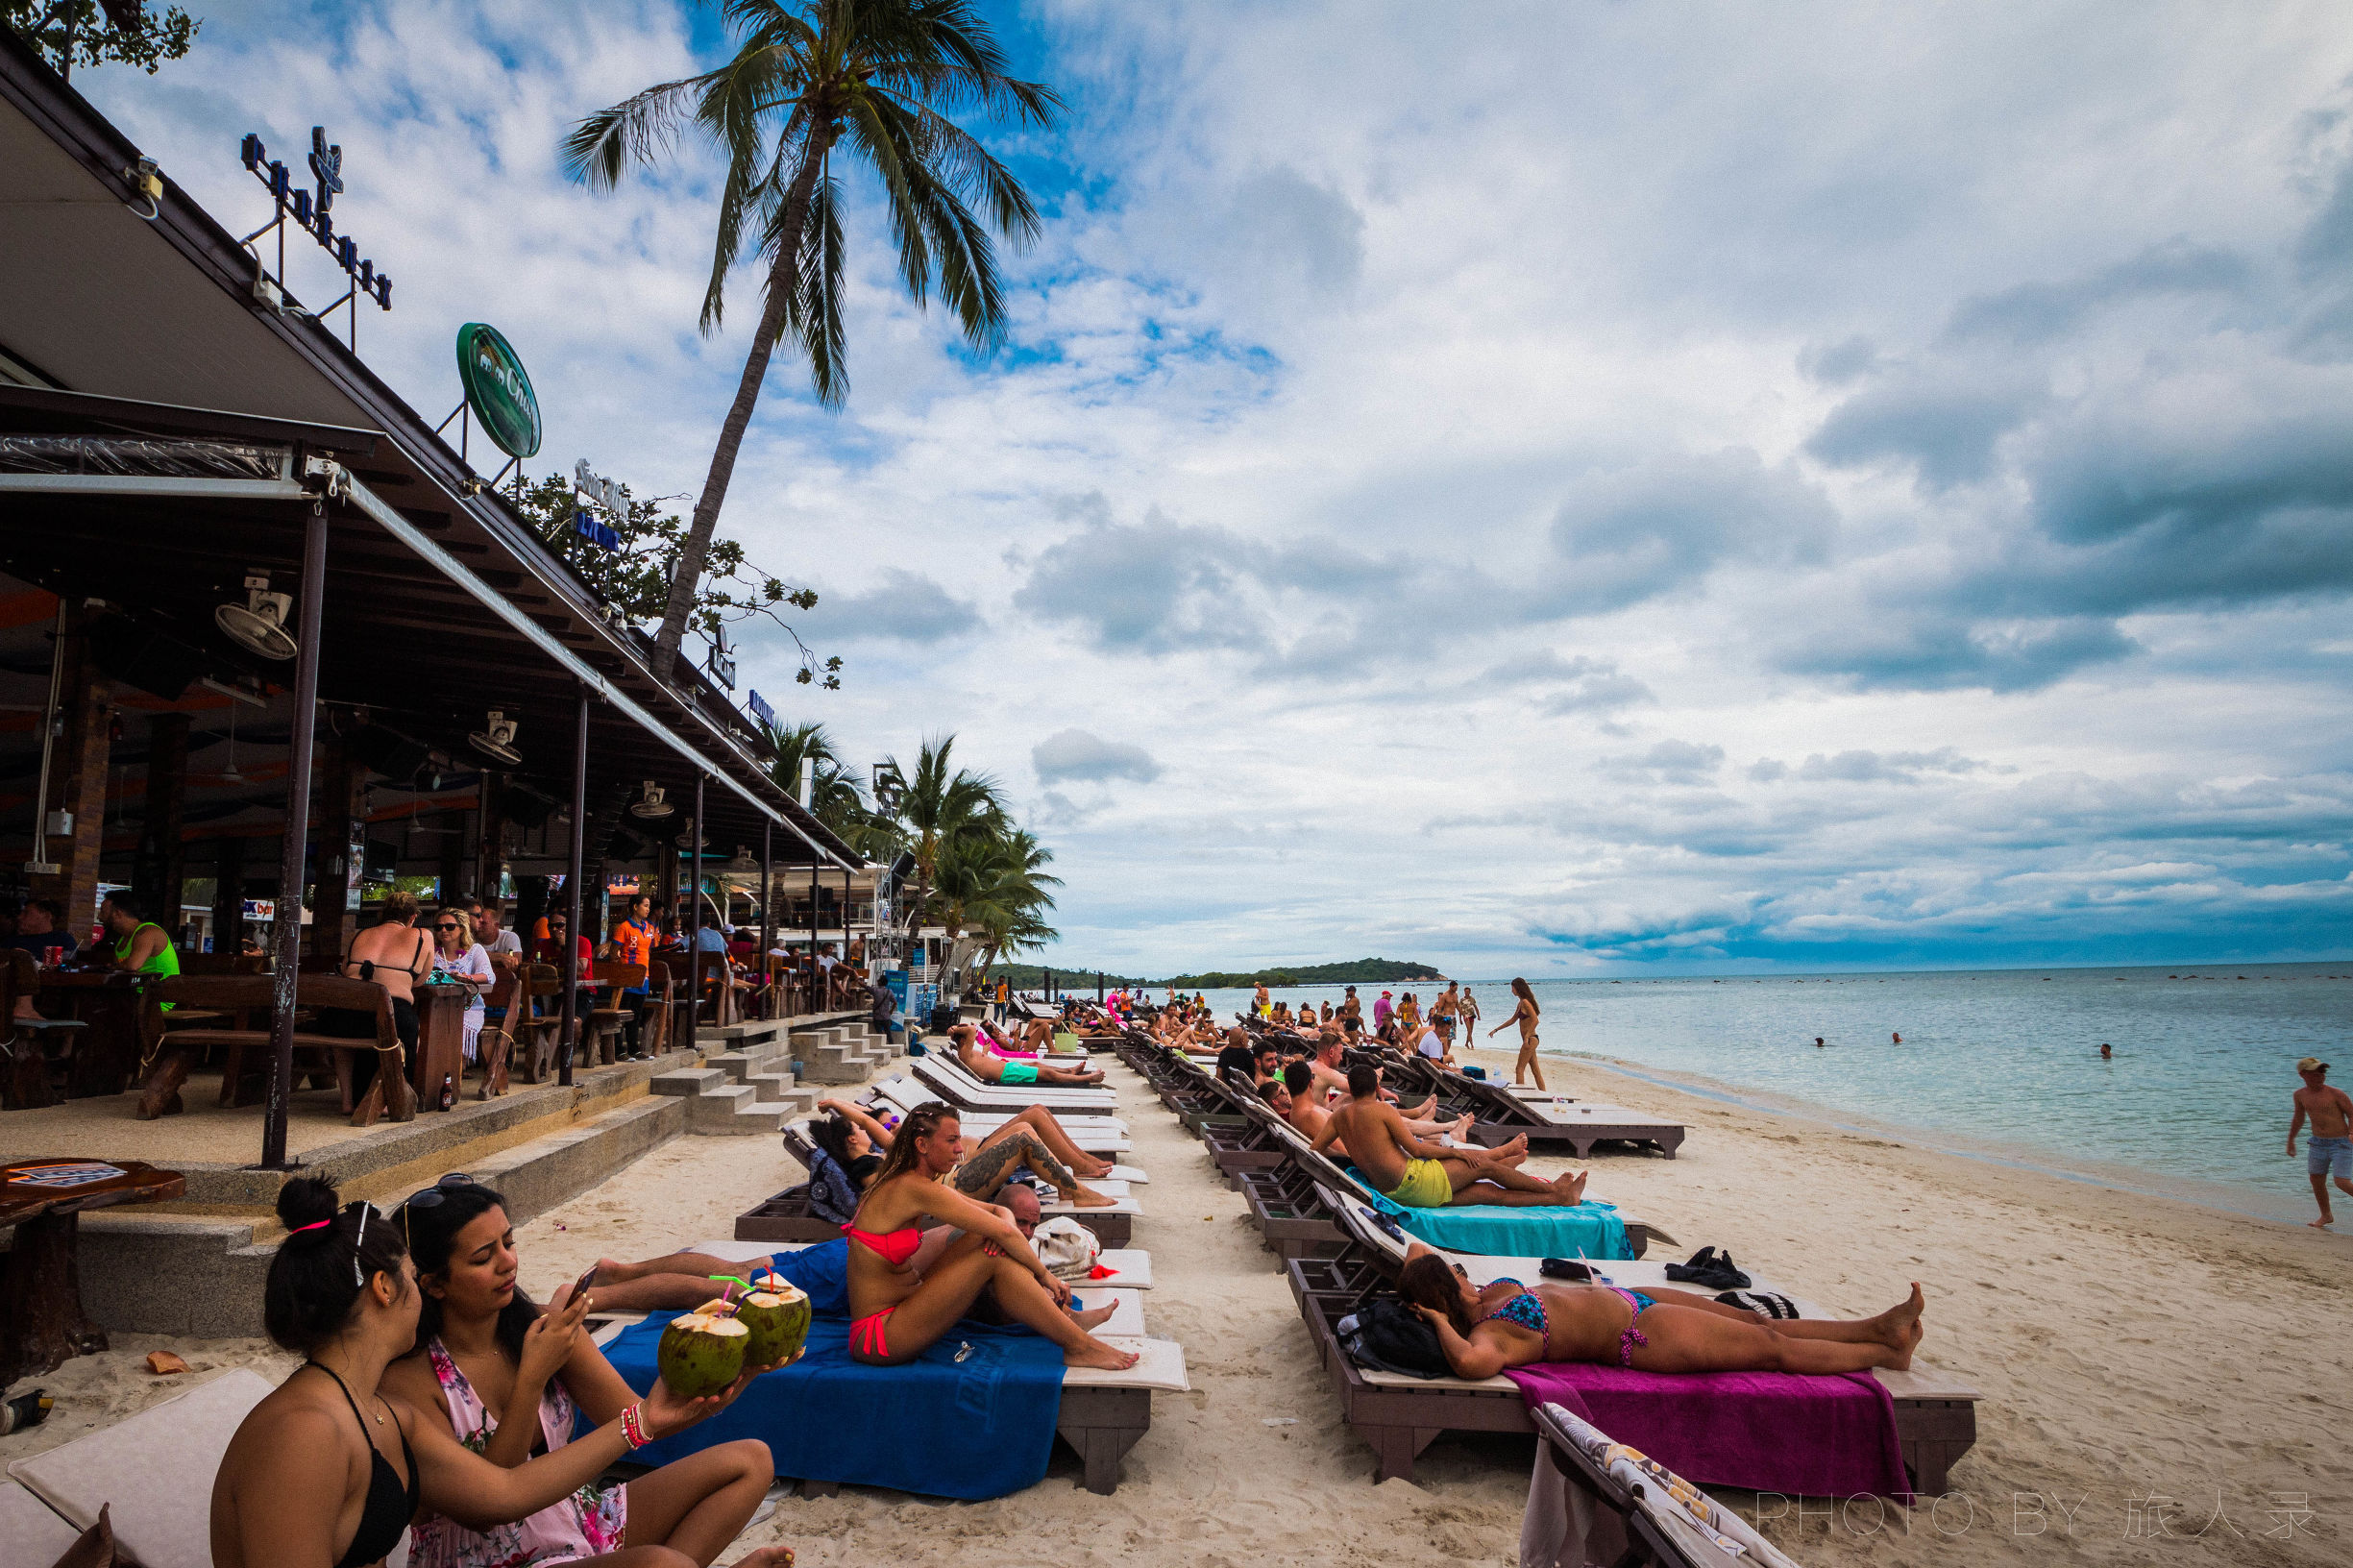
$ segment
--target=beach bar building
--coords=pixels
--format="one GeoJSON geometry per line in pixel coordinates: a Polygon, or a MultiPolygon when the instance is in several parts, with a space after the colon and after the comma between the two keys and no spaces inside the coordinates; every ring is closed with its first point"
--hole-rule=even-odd
{"type": "MultiPolygon", "coordinates": [[[[0,38],[0,894],[53,899],[85,942],[103,889],[121,887],[174,938],[184,972],[267,974],[266,1046],[244,1057],[248,1079],[208,1058],[177,1088],[177,1110],[141,1091],[158,1042],[130,976],[40,970],[35,1007],[82,1028],[15,1031],[0,1163],[53,1162],[160,1174],[116,1184],[138,1203],[71,1205],[12,1182],[0,1215],[10,1303],[78,1255],[82,1304],[71,1326],[209,1335],[256,1333],[276,1186],[303,1166],[386,1204],[449,1169],[497,1180],[527,1213],[563,1199],[687,1124],[704,1089],[819,1018],[748,1019],[673,1039],[734,1066],[677,1056],[593,1065],[564,1050],[551,1078],[485,1100],[471,1080],[443,1111],[434,1030],[412,1061],[418,1114],[355,1129],[333,1084],[297,1066],[298,983],[332,968],[382,892],[404,886],[434,900],[516,894],[524,925],[551,909],[592,931],[607,876],[633,869],[666,894],[699,885],[699,857],[756,856],[773,886],[846,885],[870,870],[768,775],[759,731],[700,671],[656,679],[649,640],[615,615],[502,496],[484,419],[514,418],[518,404],[419,413],[374,375],[346,340],[392,298],[390,285],[344,236],[329,244],[353,286],[340,307],[289,308],[279,246],[320,243],[330,227],[265,149],[246,148],[260,211],[285,221],[250,243],[205,210],[10,34],[0,38]]],[[[748,1133],[772,1125],[736,1096],[721,1107],[748,1133]]],[[[240,156],[234,147],[161,150],[158,159],[240,156]]],[[[569,1038],[577,987],[563,983],[556,1007],[569,1038]]]]}

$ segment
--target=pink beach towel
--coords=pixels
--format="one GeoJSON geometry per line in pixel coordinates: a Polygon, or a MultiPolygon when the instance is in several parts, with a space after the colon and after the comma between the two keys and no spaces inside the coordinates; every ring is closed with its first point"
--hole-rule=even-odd
{"type": "Polygon", "coordinates": [[[1562,1362],[1506,1369],[1532,1409],[1548,1401],[1564,1407],[1611,1435],[1696,1482],[1809,1497],[1884,1496],[1908,1505],[1912,1499],[1896,1428],[1893,1401],[1883,1384],[1868,1374],[1804,1375],[1765,1372],[1662,1374],[1597,1364],[1562,1362]]]}

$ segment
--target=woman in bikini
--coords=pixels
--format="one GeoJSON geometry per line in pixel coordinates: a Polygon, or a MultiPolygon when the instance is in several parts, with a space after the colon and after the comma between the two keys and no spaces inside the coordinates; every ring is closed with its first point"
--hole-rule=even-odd
{"type": "MultiPolygon", "coordinates": [[[[379,1389],[385,1367],[415,1345],[422,1292],[399,1229],[364,1202],[340,1207],[332,1187],[298,1177],[281,1188],[277,1209],[289,1233],[270,1266],[263,1319],[273,1340],[307,1359],[245,1417],[224,1454],[210,1495],[209,1547],[215,1568],[359,1568],[380,1563],[398,1546],[421,1507],[486,1531],[531,1516],[577,1491],[642,1444],[674,1433],[725,1407],[743,1384],[703,1400],[680,1401],[664,1385],[562,1447],[509,1469],[491,1462],[453,1437],[446,1421],[379,1389]]],[[[621,1568],[676,1568],[698,1560],[663,1545],[639,1545],[590,1559],[621,1568]]],[[[754,1500],[773,1477],[764,1443],[741,1443],[754,1500]]],[[[789,1549],[772,1547],[741,1558],[735,1568],[780,1568],[793,1560],[789,1549]]]]}
{"type": "MultiPolygon", "coordinates": [[[[345,976],[375,983],[389,992],[395,1030],[409,1062],[415,1061],[419,1041],[419,1021],[414,1003],[414,988],[432,972],[433,943],[429,933],[414,928],[420,907],[414,894],[396,890],[385,897],[378,924],[355,935],[339,971],[345,976]]],[[[340,1008],[320,1010],[318,1032],[337,1037],[364,1040],[378,1036],[374,1012],[340,1008]]],[[[406,1077],[395,1071],[385,1081],[386,1108],[399,1115],[406,1093],[406,1077]]],[[[364,1062],[353,1087],[355,1096],[369,1092],[379,1063],[364,1062]]]]}
{"type": "Polygon", "coordinates": [[[1917,1283],[1906,1301],[1870,1319],[1846,1321],[1790,1319],[1768,1321],[1750,1311],[1690,1292],[1540,1283],[1532,1289],[1507,1278],[1480,1288],[1436,1250],[1414,1241],[1399,1282],[1400,1296],[1434,1325],[1450,1367],[1462,1379],[1493,1377],[1506,1368],[1544,1361],[1588,1361],[1664,1373],[1748,1371],[1831,1373],[1907,1368],[1923,1334],[1924,1298],[1917,1283]]]}
{"type": "MultiPolygon", "coordinates": [[[[411,1196],[390,1220],[407,1240],[422,1293],[414,1349],[385,1369],[381,1389],[418,1410],[444,1416],[458,1443],[510,1470],[570,1444],[578,1413],[594,1424],[615,1418],[637,1398],[581,1329],[589,1293],[558,1294],[556,1306],[544,1311],[520,1290],[514,1236],[501,1193],[454,1174],[411,1196]]],[[[429,1507],[414,1524],[409,1559],[412,1568],[498,1568],[520,1562],[592,1559],[631,1547],[663,1547],[699,1565],[710,1563],[749,1520],[773,1474],[763,1443],[741,1440],[719,1444],[617,1485],[590,1484],[516,1522],[481,1531],[429,1507]]]]}
{"type": "Polygon", "coordinates": [[[1520,1032],[1520,1048],[1514,1066],[1514,1086],[1523,1083],[1523,1074],[1532,1075],[1535,1089],[1543,1091],[1546,1087],[1537,1055],[1539,1008],[1525,978],[1515,978],[1509,983],[1517,1001],[1512,1015],[1489,1032],[1490,1038],[1516,1023],[1520,1032]]]}
{"type": "Polygon", "coordinates": [[[867,1364],[901,1364],[916,1359],[970,1309],[984,1289],[993,1289],[996,1304],[1008,1316],[1038,1331],[1063,1348],[1067,1365],[1125,1371],[1139,1359],[1095,1338],[1090,1331],[1110,1316],[1108,1306],[1074,1314],[1068,1309],[1070,1289],[1040,1262],[1004,1211],[970,1199],[943,1180],[963,1161],[960,1120],[946,1106],[919,1107],[901,1122],[883,1164],[845,1235],[848,1237],[849,1352],[867,1364]],[[924,1234],[917,1222],[927,1215],[965,1232],[919,1273],[914,1263],[924,1234]]]}

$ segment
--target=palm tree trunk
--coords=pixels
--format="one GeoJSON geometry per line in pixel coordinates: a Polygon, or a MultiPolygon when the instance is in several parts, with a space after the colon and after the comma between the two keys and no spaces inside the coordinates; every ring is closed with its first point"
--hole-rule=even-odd
{"type": "Polygon", "coordinates": [[[674,570],[663,618],[655,638],[653,669],[657,678],[673,683],[675,659],[694,605],[719,514],[785,317],[787,305],[797,288],[799,237],[806,225],[814,187],[838,127],[828,119],[813,130],[786,201],[782,241],[769,280],[765,303],[736,393],[724,422],[674,570]]]}

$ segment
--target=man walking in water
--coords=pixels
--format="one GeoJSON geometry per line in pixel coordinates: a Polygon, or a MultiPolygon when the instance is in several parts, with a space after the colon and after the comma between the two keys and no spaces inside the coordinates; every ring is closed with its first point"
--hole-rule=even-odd
{"type": "Polygon", "coordinates": [[[1410,1132],[1396,1109],[1382,1099],[1376,1068],[1360,1064],[1348,1069],[1351,1099],[1336,1112],[1312,1146],[1320,1153],[1341,1140],[1368,1185],[1400,1205],[1416,1208],[1483,1205],[1513,1206],[1575,1206],[1581,1202],[1586,1174],[1565,1174],[1548,1183],[1503,1164],[1489,1150],[1447,1146],[1427,1140],[1410,1132]]]}
{"type": "Polygon", "coordinates": [[[2332,1178],[2338,1188],[2353,1196],[2353,1096],[2324,1081],[2329,1065],[2308,1056],[2296,1063],[2304,1087],[2293,1093],[2294,1111],[2287,1142],[2287,1154],[2294,1156],[2297,1136],[2309,1115],[2312,1134],[2307,1152],[2307,1169],[2320,1214],[2312,1228],[2330,1228],[2334,1221],[2329,1187],[2332,1178]]]}

